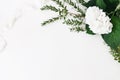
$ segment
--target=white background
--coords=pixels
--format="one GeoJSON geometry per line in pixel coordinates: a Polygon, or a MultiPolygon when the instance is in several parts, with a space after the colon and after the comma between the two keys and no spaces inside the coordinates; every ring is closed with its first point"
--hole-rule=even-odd
{"type": "Polygon", "coordinates": [[[3,37],[7,44],[7,45],[5,49],[1,51],[0,56],[0,80],[120,80],[120,64],[116,61],[114,61],[112,56],[110,55],[109,50],[109,49],[100,36],[97,35],[95,36],[88,35],[84,33],[80,33],[70,32],[68,28],[69,27],[60,23],[62,22],[56,22],[52,24],[48,25],[44,27],[41,27],[40,23],[44,20],[51,17],[52,16],[54,16],[54,14],[48,11],[49,12],[42,12],[38,9],[43,5],[40,4],[42,4],[40,0],[0,0],[0,26],[1,40],[0,45],[4,45],[3,37]]]}

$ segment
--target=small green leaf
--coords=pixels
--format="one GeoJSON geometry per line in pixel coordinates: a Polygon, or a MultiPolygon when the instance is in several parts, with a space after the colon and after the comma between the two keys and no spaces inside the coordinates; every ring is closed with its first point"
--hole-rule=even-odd
{"type": "Polygon", "coordinates": [[[60,10],[55,7],[50,5],[46,5],[41,8],[39,9],[44,10],[49,10],[57,12],[60,10]]]}
{"type": "Polygon", "coordinates": [[[61,16],[57,16],[59,17],[55,17],[47,20],[40,24],[43,26],[50,23],[54,22],[61,19],[63,17],[61,16]]]}
{"type": "Polygon", "coordinates": [[[95,35],[95,33],[93,33],[90,29],[88,25],[86,25],[86,33],[87,33],[91,35],[95,35]]]}
{"type": "Polygon", "coordinates": [[[87,8],[91,6],[96,6],[96,0],[90,0],[90,1],[84,4],[83,5],[87,7],[87,8]]]}
{"type": "Polygon", "coordinates": [[[102,36],[104,40],[108,45],[109,46],[113,49],[116,50],[120,45],[120,18],[113,16],[111,20],[112,24],[113,24],[113,28],[111,33],[110,34],[106,34],[102,35],[102,36]]]}
{"type": "Polygon", "coordinates": [[[96,5],[100,8],[105,10],[106,9],[106,5],[104,1],[102,0],[96,0],[96,5]]]}

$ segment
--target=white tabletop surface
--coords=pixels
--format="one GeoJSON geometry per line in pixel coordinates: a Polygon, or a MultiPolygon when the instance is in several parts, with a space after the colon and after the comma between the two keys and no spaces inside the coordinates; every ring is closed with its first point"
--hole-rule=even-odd
{"type": "Polygon", "coordinates": [[[107,46],[99,35],[92,36],[84,33],[80,33],[70,32],[68,28],[70,27],[63,25],[60,20],[60,22],[56,22],[52,24],[43,27],[42,28],[40,23],[44,20],[50,17],[56,15],[51,12],[47,11],[48,12],[41,12],[39,8],[43,5],[42,4],[40,0],[0,0],[0,46],[1,50],[0,55],[0,80],[120,80],[120,64],[116,61],[112,59],[114,58],[110,55],[108,46],[107,46]],[[5,47],[3,51],[2,45],[7,47],[5,47]]]}

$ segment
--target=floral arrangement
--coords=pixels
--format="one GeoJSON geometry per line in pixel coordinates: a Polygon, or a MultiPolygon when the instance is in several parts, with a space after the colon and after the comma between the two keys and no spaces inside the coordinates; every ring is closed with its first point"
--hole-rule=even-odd
{"type": "Polygon", "coordinates": [[[66,24],[71,26],[70,29],[71,31],[75,31],[78,32],[83,31],[87,33],[87,34],[94,35],[98,35],[102,36],[102,37],[106,44],[110,47],[112,55],[115,57],[113,58],[119,62],[120,62],[120,0],[92,0],[88,1],[82,0],[51,0],[52,2],[57,4],[57,6],[51,5],[51,4],[43,6],[41,9],[42,10],[50,10],[55,12],[59,14],[58,15],[57,17],[54,17],[43,22],[42,25],[45,25],[52,22],[59,20],[63,20],[63,24],[66,24]],[[72,8],[69,8],[70,7],[72,8]]]}

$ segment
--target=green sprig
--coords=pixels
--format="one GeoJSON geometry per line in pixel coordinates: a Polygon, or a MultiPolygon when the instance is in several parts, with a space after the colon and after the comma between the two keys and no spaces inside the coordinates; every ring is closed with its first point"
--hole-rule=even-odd
{"type": "Polygon", "coordinates": [[[57,0],[51,0],[53,1],[61,7],[64,8],[65,7],[63,3],[61,2],[63,1],[57,0]]]}
{"type": "Polygon", "coordinates": [[[85,31],[83,28],[79,27],[74,27],[69,29],[72,31],[79,32],[81,31],[85,31]]]}
{"type": "Polygon", "coordinates": [[[84,4],[87,3],[83,0],[75,0],[81,4],[84,4]]]}
{"type": "Polygon", "coordinates": [[[60,16],[56,17],[49,19],[48,20],[43,22],[42,25],[43,26],[50,23],[54,22],[61,19],[62,17],[63,16],[60,16]]]}
{"type": "Polygon", "coordinates": [[[74,9],[75,9],[79,12],[83,14],[81,15],[85,15],[83,11],[81,11],[83,10],[78,7],[80,6],[77,6],[77,4],[71,0],[65,0],[63,1],[74,7],[74,9]]]}
{"type": "Polygon", "coordinates": [[[74,26],[81,25],[83,23],[81,21],[72,19],[68,19],[63,22],[65,24],[74,26]]]}
{"type": "Polygon", "coordinates": [[[46,5],[42,7],[41,10],[49,10],[57,12],[60,10],[55,7],[50,5],[46,5]]]}

